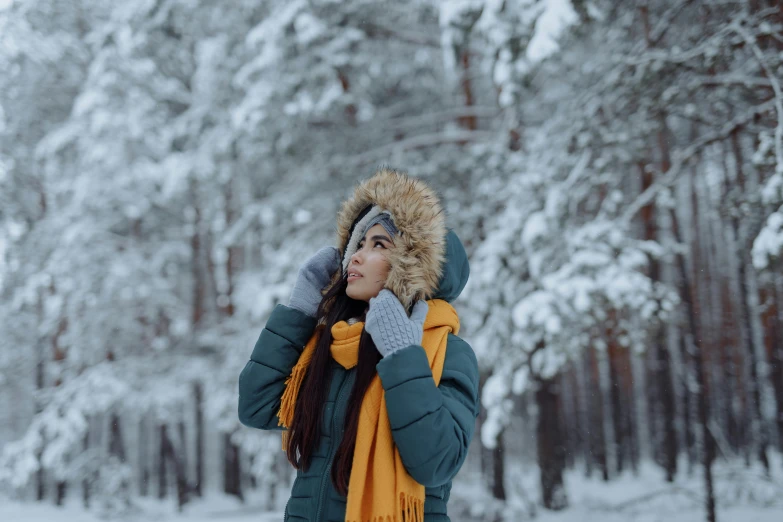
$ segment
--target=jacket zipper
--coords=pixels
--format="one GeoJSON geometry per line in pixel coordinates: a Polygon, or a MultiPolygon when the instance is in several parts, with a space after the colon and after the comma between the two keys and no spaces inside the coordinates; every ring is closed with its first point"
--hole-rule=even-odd
{"type": "Polygon", "coordinates": [[[319,499],[317,507],[316,517],[314,522],[319,522],[321,511],[323,507],[326,481],[330,478],[330,474],[333,460],[332,449],[334,445],[335,436],[334,435],[336,431],[335,421],[339,404],[344,391],[347,387],[346,384],[350,379],[350,374],[347,374],[338,393],[333,412],[332,425],[332,433],[330,437],[330,443],[328,455],[329,463],[323,476],[319,492],[319,499]]]}

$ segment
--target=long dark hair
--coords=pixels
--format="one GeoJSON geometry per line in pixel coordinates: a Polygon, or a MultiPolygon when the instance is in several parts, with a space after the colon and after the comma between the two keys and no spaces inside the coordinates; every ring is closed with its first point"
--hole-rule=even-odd
{"type": "MultiPolygon", "coordinates": [[[[312,359],[307,369],[296,402],[293,421],[289,428],[289,443],[286,456],[295,468],[305,470],[310,466],[313,452],[319,440],[323,409],[328,392],[332,337],[331,328],[337,322],[356,316],[363,321],[367,302],[351,299],[345,292],[347,285],[346,273],[329,288],[317,310],[318,325],[316,329],[317,341],[312,359]]],[[[331,474],[331,478],[336,490],[346,497],[357,434],[358,420],[362,399],[376,373],[376,365],[381,357],[374,344],[370,335],[363,331],[360,338],[356,380],[352,388],[345,419],[344,434],[334,458],[331,474]]]]}

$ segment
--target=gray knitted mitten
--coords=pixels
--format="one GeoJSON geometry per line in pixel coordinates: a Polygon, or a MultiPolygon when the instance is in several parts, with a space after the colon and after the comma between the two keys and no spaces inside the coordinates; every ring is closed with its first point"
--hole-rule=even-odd
{"type": "Polygon", "coordinates": [[[311,317],[315,317],[320,303],[323,297],[321,291],[330,281],[332,276],[340,266],[340,259],[339,250],[335,247],[323,247],[300,267],[295,285],[289,300],[288,306],[301,311],[311,317]]]}
{"type": "Polygon", "coordinates": [[[428,311],[428,304],[423,300],[419,300],[414,306],[409,319],[403,306],[394,293],[387,289],[383,289],[379,292],[378,296],[370,299],[365,324],[365,329],[371,336],[379,352],[385,357],[401,349],[411,345],[420,345],[423,337],[423,327],[428,311]]]}

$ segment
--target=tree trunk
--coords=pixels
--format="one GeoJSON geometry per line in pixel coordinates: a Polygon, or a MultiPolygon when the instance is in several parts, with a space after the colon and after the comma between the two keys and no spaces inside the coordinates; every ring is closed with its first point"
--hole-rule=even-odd
{"type": "MultiPolygon", "coordinates": [[[[230,317],[234,315],[235,310],[234,299],[234,287],[235,273],[242,269],[241,263],[242,257],[241,247],[230,245],[225,247],[227,251],[227,256],[225,260],[225,282],[218,290],[218,305],[223,315],[230,317]]],[[[238,204],[234,201],[234,179],[229,179],[224,186],[224,211],[226,226],[228,229],[236,220],[234,207],[238,204]]],[[[237,161],[237,156],[236,151],[232,157],[232,161],[237,161]]]]}
{"type": "MultiPolygon", "coordinates": [[[[91,484],[90,477],[91,471],[89,468],[82,479],[82,499],[84,508],[89,510],[90,504],[90,492],[91,484]]],[[[86,420],[87,426],[87,430],[83,439],[83,452],[86,453],[90,447],[90,434],[93,423],[91,417],[88,416],[86,420]]]]}
{"type": "MultiPolygon", "coordinates": [[[[470,107],[474,106],[474,99],[470,68],[470,50],[467,43],[462,50],[460,58],[462,73],[461,87],[464,95],[465,107],[470,107]]],[[[459,117],[459,122],[461,126],[470,130],[477,130],[477,117],[474,115],[470,116],[459,117]]]]}
{"type": "Polygon", "coordinates": [[[139,473],[139,482],[138,486],[140,496],[147,496],[149,493],[150,469],[149,470],[150,450],[149,445],[150,445],[148,429],[148,417],[145,415],[140,418],[139,425],[138,445],[139,447],[138,459],[139,473]]]}
{"type": "MultiPolygon", "coordinates": [[[[759,362],[755,350],[752,333],[751,311],[748,297],[747,272],[747,267],[752,265],[752,260],[750,255],[753,237],[757,234],[755,230],[751,230],[751,235],[747,234],[747,227],[741,227],[738,216],[738,212],[733,212],[731,221],[738,248],[736,252],[738,263],[737,262],[740,305],[740,338],[747,357],[749,398],[751,405],[749,413],[751,419],[750,430],[753,445],[756,445],[757,456],[768,474],[770,465],[767,454],[768,438],[761,411],[761,399],[759,387],[758,366],[759,362]]],[[[739,139],[738,130],[734,130],[731,137],[732,150],[735,161],[738,187],[743,193],[746,189],[742,148],[739,139]]]]}
{"type": "MultiPolygon", "coordinates": [[[[615,333],[610,326],[607,338],[608,349],[607,353],[608,357],[609,373],[609,389],[611,402],[612,428],[614,432],[614,445],[615,471],[620,474],[624,469],[626,457],[626,447],[627,441],[625,437],[625,429],[623,417],[623,401],[621,395],[621,383],[619,353],[622,349],[619,345],[615,333]]],[[[629,397],[626,393],[625,397],[629,397]]]]}
{"type": "Polygon", "coordinates": [[[506,494],[504,482],[505,472],[505,446],[504,437],[505,429],[498,434],[496,446],[492,453],[493,472],[492,491],[493,498],[503,501],[506,501],[506,494]]]}
{"type": "MultiPolygon", "coordinates": [[[[688,313],[689,324],[693,337],[693,347],[692,356],[696,375],[698,416],[702,434],[702,466],[704,475],[705,493],[705,506],[708,522],[716,522],[716,516],[712,469],[715,453],[715,442],[710,430],[709,391],[707,385],[704,351],[702,343],[702,333],[697,319],[699,315],[698,282],[694,276],[693,283],[688,285],[690,291],[685,302],[688,313]]],[[[700,265],[700,251],[698,243],[701,237],[700,230],[700,208],[697,189],[693,173],[691,189],[691,202],[693,234],[693,242],[691,250],[691,260],[694,273],[698,272],[700,265]]],[[[685,270],[684,279],[690,280],[683,261],[681,268],[685,270]]],[[[679,229],[676,235],[679,243],[679,229]]]]}
{"type": "Polygon", "coordinates": [[[562,380],[563,386],[561,393],[564,408],[563,423],[567,451],[566,452],[566,466],[570,469],[575,468],[577,456],[585,454],[582,435],[584,431],[581,421],[582,408],[580,402],[579,384],[577,378],[577,370],[574,365],[570,364],[563,374],[562,380]]]}
{"type": "Polygon", "coordinates": [[[191,179],[190,186],[193,214],[191,221],[192,229],[190,240],[191,252],[191,263],[192,285],[193,293],[192,297],[191,320],[193,328],[196,328],[204,314],[204,284],[202,276],[201,263],[201,215],[196,182],[191,179]]]}
{"type": "MultiPolygon", "coordinates": [[[[57,329],[51,338],[52,354],[52,358],[55,364],[61,364],[66,357],[66,351],[60,345],[59,341],[62,335],[67,332],[69,322],[67,316],[61,316],[58,322],[57,329]]],[[[67,488],[66,480],[57,480],[55,486],[55,505],[62,506],[64,501],[67,488]]],[[[48,288],[51,295],[55,295],[57,290],[53,281],[48,288]]],[[[61,378],[57,377],[53,384],[55,388],[62,384],[61,378]]]]}
{"type": "Polygon", "coordinates": [[[745,452],[747,461],[750,455],[746,452],[748,445],[753,443],[748,437],[748,424],[751,420],[745,400],[746,396],[743,392],[744,379],[741,370],[743,364],[741,353],[737,351],[739,340],[737,336],[738,328],[732,300],[731,289],[727,281],[720,281],[719,286],[720,295],[713,301],[713,306],[719,309],[720,313],[717,317],[717,326],[721,335],[713,340],[717,349],[718,362],[717,375],[721,380],[715,380],[715,397],[722,400],[722,406],[716,409],[715,418],[719,421],[719,416],[723,418],[721,425],[725,426],[728,445],[738,454],[745,452]]]}
{"type": "MultiPolygon", "coordinates": [[[[184,449],[184,440],[179,445],[181,450],[177,451],[168,434],[168,426],[163,424],[160,430],[161,448],[160,455],[163,462],[168,461],[169,465],[173,464],[177,491],[178,510],[181,512],[188,499],[188,486],[186,476],[186,472],[182,452],[184,449]]],[[[164,477],[160,484],[166,483],[165,470],[162,466],[162,469],[164,477]]],[[[180,433],[184,432],[184,425],[178,424],[180,433]]]]}
{"type": "MultiPolygon", "coordinates": [[[[696,452],[696,444],[693,426],[695,425],[690,382],[692,373],[690,352],[688,348],[688,342],[685,333],[679,330],[678,334],[678,342],[682,365],[682,374],[680,378],[682,382],[683,420],[683,426],[686,454],[687,454],[689,467],[688,472],[692,473],[698,459],[696,452]]],[[[678,285],[678,295],[684,295],[688,290],[684,286],[688,282],[680,282],[678,285]]]]}
{"type": "Polygon", "coordinates": [[[600,377],[596,349],[591,346],[586,351],[588,378],[587,386],[589,391],[588,397],[589,407],[589,453],[594,463],[600,470],[604,481],[609,481],[604,425],[603,396],[600,385],[600,377]]]}
{"type": "MultiPolygon", "coordinates": [[[[36,370],[36,386],[37,396],[41,396],[46,383],[45,374],[45,355],[44,340],[39,338],[38,343],[36,370]]],[[[35,476],[35,480],[36,500],[40,502],[46,497],[46,483],[44,470],[42,465],[38,467],[35,476]]],[[[44,314],[43,307],[43,290],[38,290],[37,309],[39,320],[43,321],[44,314]]],[[[40,399],[36,399],[35,406],[35,414],[43,412],[43,404],[40,399]]],[[[43,452],[41,448],[36,452],[36,456],[40,464],[43,452]]]]}
{"type": "Polygon", "coordinates": [[[179,440],[176,448],[172,445],[170,448],[170,454],[174,459],[175,464],[178,501],[178,508],[181,513],[183,506],[187,503],[190,489],[187,477],[187,450],[185,425],[182,420],[178,424],[179,440]]]}
{"type": "Polygon", "coordinates": [[[196,424],[196,434],[195,465],[196,479],[193,491],[197,496],[202,497],[203,493],[202,487],[204,475],[204,457],[205,451],[203,401],[203,386],[199,381],[194,384],[194,397],[196,408],[195,422],[196,424]]]}
{"type": "Polygon", "coordinates": [[[663,328],[656,328],[654,346],[656,363],[655,372],[661,407],[660,412],[663,424],[661,463],[666,473],[665,478],[667,482],[673,482],[677,469],[677,458],[678,452],[676,431],[674,422],[676,414],[674,404],[673,384],[671,374],[670,354],[665,342],[663,328]]]}
{"type": "MultiPolygon", "coordinates": [[[[666,342],[665,329],[660,325],[655,328],[651,343],[653,352],[652,369],[652,380],[655,384],[648,395],[651,400],[649,412],[663,423],[651,439],[657,447],[655,452],[659,457],[659,462],[665,470],[667,482],[673,482],[677,469],[677,458],[678,450],[675,423],[676,416],[670,356],[666,342]]],[[[659,241],[658,213],[653,200],[642,208],[640,214],[642,221],[644,239],[648,241],[659,241]]],[[[668,132],[663,114],[658,115],[660,126],[657,133],[658,147],[661,154],[661,171],[666,172],[671,168],[671,164],[667,138],[668,132]]],[[[655,283],[661,282],[662,276],[660,262],[655,258],[650,258],[648,276],[655,283]]],[[[642,193],[654,183],[654,175],[643,163],[640,167],[642,193]]],[[[653,422],[650,427],[658,428],[658,422],[653,422]]]]}
{"type": "Polygon", "coordinates": [[[613,327],[608,336],[608,354],[610,381],[610,390],[612,409],[612,422],[615,435],[615,455],[616,471],[620,473],[625,470],[627,466],[635,467],[633,460],[633,409],[633,381],[628,348],[620,346],[618,340],[618,333],[613,327]]]}
{"type": "Polygon", "coordinates": [[[111,420],[110,440],[109,447],[109,454],[117,457],[121,462],[125,462],[126,458],[125,448],[122,436],[122,432],[120,424],[120,420],[116,413],[112,413],[111,420]]]}
{"type": "Polygon", "coordinates": [[[245,501],[241,487],[241,469],[239,457],[239,448],[231,442],[231,433],[224,433],[224,492],[230,495],[237,496],[240,500],[245,501]]]}
{"type": "Polygon", "coordinates": [[[167,497],[168,491],[168,482],[166,458],[166,444],[165,442],[167,438],[166,431],[166,425],[162,424],[159,428],[159,438],[158,483],[159,484],[158,491],[158,498],[163,499],[167,497]]]}
{"type": "MultiPolygon", "coordinates": [[[[780,275],[783,268],[783,263],[778,258],[772,265],[772,278],[775,290],[775,297],[773,298],[776,304],[777,316],[777,337],[778,341],[777,346],[778,375],[781,377],[778,381],[779,386],[783,387],[783,276],[780,275]]],[[[783,450],[783,392],[780,392],[777,407],[778,416],[777,419],[779,429],[778,434],[780,442],[781,450],[783,450]]],[[[780,16],[783,17],[783,12],[780,16]]]]}
{"type": "MultiPolygon", "coordinates": [[[[481,475],[487,483],[492,483],[493,478],[491,474],[492,466],[492,450],[486,448],[481,442],[480,447],[480,457],[481,475]]],[[[480,408],[479,414],[477,421],[476,433],[480,434],[487,417],[487,413],[485,408],[480,408]]],[[[480,372],[479,391],[479,397],[483,392],[484,386],[491,373],[486,371],[480,372]]]]}
{"type": "Polygon", "coordinates": [[[590,398],[593,392],[591,386],[592,382],[588,355],[585,350],[582,355],[579,367],[575,369],[574,374],[576,383],[575,387],[576,393],[579,398],[578,403],[578,411],[579,423],[581,427],[580,437],[581,445],[581,454],[585,467],[584,472],[586,477],[591,477],[593,473],[595,464],[592,452],[591,415],[592,408],[590,398]]]}
{"type": "Polygon", "coordinates": [[[759,301],[761,309],[761,321],[764,332],[764,342],[770,375],[776,401],[776,422],[778,437],[778,449],[783,452],[783,337],[778,333],[782,331],[778,319],[778,308],[774,283],[775,271],[764,274],[769,281],[759,280],[759,301]]]}
{"type": "Polygon", "coordinates": [[[56,496],[55,503],[58,507],[63,505],[67,489],[67,485],[65,481],[57,481],[56,486],[56,496]]]}
{"type": "Polygon", "coordinates": [[[536,400],[538,407],[537,436],[538,464],[539,463],[543,507],[552,510],[560,510],[566,508],[568,503],[563,480],[563,474],[565,467],[565,457],[564,432],[561,423],[561,403],[558,377],[551,379],[539,380],[536,392],[536,400]]]}

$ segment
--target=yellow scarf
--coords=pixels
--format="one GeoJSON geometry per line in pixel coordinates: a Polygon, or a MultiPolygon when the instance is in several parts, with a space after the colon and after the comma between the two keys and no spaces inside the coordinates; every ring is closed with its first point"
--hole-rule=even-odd
{"type": "MultiPolygon", "coordinates": [[[[357,438],[349,482],[345,522],[423,522],[425,487],[418,483],[407,473],[393,439],[385,399],[385,395],[379,376],[376,374],[364,396],[358,422],[357,438]]],[[[437,386],[440,382],[445,358],[448,333],[458,334],[460,325],[456,311],[448,302],[438,299],[428,300],[429,309],[425,322],[422,342],[437,386]]],[[[347,370],[358,364],[358,346],[364,323],[360,322],[351,325],[341,320],[332,327],[333,342],[331,346],[332,357],[347,370]]],[[[287,380],[279,414],[279,425],[289,427],[293,419],[298,392],[315,348],[316,335],[312,336],[287,380]]],[[[283,449],[287,450],[287,429],[283,434],[283,449]]]]}

